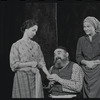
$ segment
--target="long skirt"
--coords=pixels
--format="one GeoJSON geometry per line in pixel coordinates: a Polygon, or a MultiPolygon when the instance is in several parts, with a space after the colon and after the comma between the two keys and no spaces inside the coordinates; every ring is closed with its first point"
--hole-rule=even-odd
{"type": "Polygon", "coordinates": [[[97,66],[93,69],[88,69],[87,67],[83,66],[82,67],[85,75],[84,79],[83,88],[83,98],[100,98],[100,65],[97,66]]]}
{"type": "Polygon", "coordinates": [[[13,87],[12,94],[12,98],[43,98],[44,97],[42,84],[41,77],[39,73],[36,74],[31,71],[17,71],[15,74],[14,78],[13,87]]]}

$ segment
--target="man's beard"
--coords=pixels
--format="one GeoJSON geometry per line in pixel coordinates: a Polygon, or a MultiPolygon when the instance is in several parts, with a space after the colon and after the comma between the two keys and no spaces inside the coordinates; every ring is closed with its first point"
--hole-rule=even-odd
{"type": "Polygon", "coordinates": [[[62,67],[62,58],[58,57],[57,57],[54,63],[54,67],[57,69],[61,69],[62,67]]]}

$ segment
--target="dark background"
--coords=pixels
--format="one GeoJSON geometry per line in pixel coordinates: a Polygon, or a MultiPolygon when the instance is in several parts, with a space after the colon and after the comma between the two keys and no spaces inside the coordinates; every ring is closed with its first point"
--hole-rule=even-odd
{"type": "MultiPolygon", "coordinates": [[[[7,97],[7,95],[10,99],[11,95],[12,89],[13,84],[14,72],[11,71],[9,64],[9,55],[11,47],[12,44],[21,38],[22,38],[23,34],[20,32],[20,28],[23,22],[26,20],[31,18],[37,20],[39,28],[38,27],[37,35],[32,39],[35,41],[39,44],[42,50],[46,64],[47,69],[49,69],[53,64],[53,52],[55,48],[56,48],[58,44],[57,39],[58,39],[57,34],[57,28],[56,23],[57,18],[56,3],[51,3],[45,2],[47,3],[32,2],[16,1],[11,2],[7,1],[3,1],[1,2],[0,3],[0,27],[1,25],[0,32],[0,45],[1,43],[0,50],[1,64],[2,64],[1,69],[2,82],[2,94],[4,94],[6,95],[2,97],[7,97]]],[[[42,77],[43,84],[44,86],[46,82],[47,83],[46,77],[44,73],[40,70],[42,77]]]]}
{"type": "Polygon", "coordinates": [[[58,31],[58,45],[62,45],[66,47],[68,50],[70,54],[70,60],[75,61],[76,63],[75,56],[76,52],[77,42],[79,38],[80,37],[86,34],[84,33],[83,28],[83,20],[88,16],[92,16],[96,17],[100,22],[100,3],[99,1],[91,0],[86,2],[82,2],[85,0],[79,0],[81,1],[71,2],[66,2],[66,3],[64,2],[58,3],[57,10],[58,11],[57,14],[57,21],[58,25],[57,23],[58,31]],[[90,2],[91,1],[93,2],[90,2]]]}
{"type": "MultiPolygon", "coordinates": [[[[43,52],[47,66],[48,70],[53,63],[53,52],[57,45],[65,46],[68,50],[70,54],[70,60],[75,61],[75,55],[78,38],[85,34],[83,30],[83,21],[85,17],[89,16],[93,16],[100,20],[100,10],[99,12],[100,6],[100,2],[94,1],[96,2],[85,2],[85,3],[81,1],[73,2],[64,2],[63,0],[58,2],[57,1],[57,7],[56,4],[55,3],[51,3],[35,2],[36,3],[30,2],[26,2],[22,1],[18,2],[12,2],[4,1],[0,2],[0,47],[1,67],[1,81],[0,81],[2,89],[1,90],[1,96],[9,98],[11,98],[12,87],[13,83],[14,72],[11,71],[9,64],[9,54],[12,43],[13,43],[22,37],[22,35],[20,31],[20,28],[22,24],[25,20],[30,18],[34,18],[38,21],[39,25],[39,29],[37,33],[36,37],[34,37],[34,40],[38,42],[40,45],[43,52]]],[[[45,75],[41,72],[44,86],[46,84],[46,80],[45,75]]]]}

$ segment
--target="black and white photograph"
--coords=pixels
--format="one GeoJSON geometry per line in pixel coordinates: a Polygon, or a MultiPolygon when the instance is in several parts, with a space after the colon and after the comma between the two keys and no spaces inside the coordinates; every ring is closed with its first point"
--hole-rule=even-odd
{"type": "Polygon", "coordinates": [[[1,96],[8,99],[11,98],[53,98],[100,98],[100,9],[100,1],[96,0],[53,0],[49,1],[43,0],[18,0],[12,1],[6,0],[2,0],[0,3],[0,42],[1,72],[1,96]]]}

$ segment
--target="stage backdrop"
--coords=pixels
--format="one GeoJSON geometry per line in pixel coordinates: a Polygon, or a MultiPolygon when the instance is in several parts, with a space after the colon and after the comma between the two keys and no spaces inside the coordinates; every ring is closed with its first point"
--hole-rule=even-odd
{"type": "Polygon", "coordinates": [[[88,2],[82,2],[85,0],[78,1],[80,0],[76,0],[76,2],[58,2],[57,7],[57,21],[58,25],[57,23],[58,29],[58,45],[62,45],[66,47],[69,51],[70,55],[70,59],[73,61],[77,61],[75,59],[76,50],[77,42],[79,38],[80,37],[86,34],[84,32],[83,29],[83,22],[84,18],[86,18],[88,16],[92,16],[96,17],[100,22],[100,10],[99,12],[100,6],[100,2],[95,0],[91,0],[91,2],[87,1],[88,2]]]}
{"type": "MultiPolygon", "coordinates": [[[[5,97],[11,97],[12,88],[13,82],[14,73],[11,70],[9,64],[9,54],[11,46],[11,45],[23,36],[21,32],[20,33],[20,28],[23,22],[28,19],[33,18],[34,18],[37,20],[39,27],[37,34],[33,39],[34,40],[39,43],[43,52],[47,67],[48,70],[52,65],[53,63],[53,52],[54,50],[57,46],[57,28],[56,24],[57,12],[56,3],[49,3],[29,2],[19,1],[21,2],[17,2],[11,1],[13,2],[6,1],[4,2],[0,2],[0,27],[1,25],[0,32],[0,42],[1,46],[0,47],[0,55],[2,62],[1,60],[2,67],[1,65],[2,77],[2,85],[3,87],[2,94],[5,94],[5,97]]],[[[46,78],[44,73],[40,70],[42,76],[43,84],[47,83],[45,81],[46,78]]],[[[4,98],[4,95],[3,96],[4,98]]]]}

